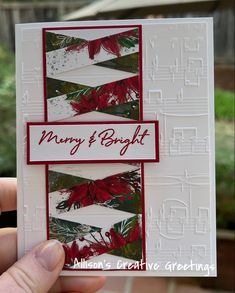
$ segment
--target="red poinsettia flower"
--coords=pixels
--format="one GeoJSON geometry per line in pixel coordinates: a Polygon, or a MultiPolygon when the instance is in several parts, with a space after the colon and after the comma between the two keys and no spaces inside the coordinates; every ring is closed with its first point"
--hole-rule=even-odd
{"type": "Polygon", "coordinates": [[[65,263],[68,264],[72,264],[74,262],[75,258],[77,258],[79,262],[81,258],[80,257],[79,248],[77,243],[75,242],[77,241],[73,241],[72,245],[70,247],[66,244],[63,245],[63,246],[65,253],[65,263]]]}
{"type": "Polygon", "coordinates": [[[120,53],[122,46],[119,41],[120,39],[124,38],[131,39],[136,36],[136,31],[134,30],[133,30],[125,32],[114,35],[109,36],[94,40],[86,41],[85,41],[80,44],[75,44],[70,46],[66,48],[66,51],[75,51],[80,52],[80,50],[86,47],[87,47],[89,55],[89,58],[93,60],[95,56],[96,55],[100,52],[101,48],[102,48],[109,53],[117,56],[118,58],[120,55],[120,53]]]}
{"type": "Polygon", "coordinates": [[[103,185],[104,183],[106,187],[111,194],[115,194],[117,195],[122,194],[127,195],[133,192],[134,191],[132,186],[126,181],[125,181],[117,176],[116,177],[112,176],[107,178],[106,177],[103,181],[103,185]]]}
{"type": "Polygon", "coordinates": [[[96,40],[92,40],[88,42],[88,47],[89,57],[90,59],[94,59],[94,56],[98,53],[100,52],[102,43],[102,39],[98,39],[96,40]]]}
{"type": "Polygon", "coordinates": [[[79,44],[75,44],[71,45],[65,49],[67,50],[65,51],[75,51],[79,52],[81,49],[85,48],[88,44],[88,42],[87,41],[83,41],[83,42],[79,44]]]}
{"type": "Polygon", "coordinates": [[[75,101],[71,101],[70,104],[72,106],[73,110],[80,114],[86,113],[89,112],[96,110],[96,105],[94,105],[94,100],[89,101],[89,99],[85,96],[81,96],[79,103],[75,101]]]}
{"type": "Polygon", "coordinates": [[[123,196],[119,196],[118,198],[122,203],[125,199],[125,197],[123,196]]]}
{"type": "Polygon", "coordinates": [[[71,101],[70,103],[74,111],[79,114],[88,113],[88,112],[101,110],[111,106],[118,105],[133,101],[133,92],[138,99],[139,91],[139,77],[135,76],[130,78],[110,83],[104,85],[98,88],[94,88],[87,96],[81,94],[79,101],[71,101]]]}
{"type": "Polygon", "coordinates": [[[88,195],[87,197],[88,189],[88,184],[86,183],[84,184],[78,185],[71,188],[70,189],[70,195],[67,202],[68,206],[71,207],[73,203],[75,203],[79,202],[81,206],[87,205],[91,203],[90,202],[88,195]]]}
{"type": "Polygon", "coordinates": [[[136,226],[131,230],[126,240],[129,243],[133,242],[141,238],[141,229],[138,222],[137,222],[136,226]]]}
{"type": "Polygon", "coordinates": [[[135,30],[128,30],[130,31],[126,31],[119,34],[120,37],[135,37],[137,33],[137,31],[135,30]]]}
{"type": "Polygon", "coordinates": [[[79,252],[80,254],[80,259],[86,260],[87,259],[94,254],[93,253],[93,252],[91,247],[89,246],[85,246],[81,248],[79,252]]]}
{"type": "Polygon", "coordinates": [[[126,245],[127,242],[126,241],[123,236],[112,228],[111,228],[109,232],[110,233],[111,241],[111,245],[112,249],[116,249],[121,247],[125,245],[126,245]]]}
{"type": "Polygon", "coordinates": [[[81,114],[93,111],[98,109],[99,98],[97,95],[96,90],[95,92],[94,88],[88,96],[82,95],[81,96],[79,102],[71,101],[70,103],[73,109],[80,114],[81,114]]]}
{"type": "Polygon", "coordinates": [[[75,209],[76,208],[84,207],[96,203],[103,203],[107,201],[112,200],[117,196],[121,195],[123,196],[127,196],[139,190],[139,177],[132,182],[131,175],[120,174],[116,174],[108,177],[101,180],[97,180],[77,185],[74,186],[68,189],[63,190],[62,193],[69,193],[69,196],[67,200],[62,201],[57,205],[57,209],[66,209],[70,210],[73,205],[75,209]]]}
{"type": "Polygon", "coordinates": [[[115,97],[116,97],[118,104],[120,104],[128,102],[132,100],[132,92],[135,92],[137,95],[139,91],[139,79],[138,75],[133,77],[114,82],[103,85],[99,90],[99,93],[110,93],[110,96],[115,97]]]}
{"type": "Polygon", "coordinates": [[[94,201],[95,202],[100,202],[100,203],[104,202],[108,200],[112,200],[113,198],[113,197],[101,184],[101,188],[100,189],[99,182],[101,180],[96,180],[95,182],[90,184],[89,187],[90,194],[94,201]]]}
{"type": "Polygon", "coordinates": [[[115,105],[115,99],[114,101],[108,92],[102,94],[98,93],[97,92],[98,97],[98,101],[97,110],[104,109],[112,105],[115,105]]]}
{"type": "Polygon", "coordinates": [[[100,255],[104,253],[106,253],[111,249],[108,246],[103,243],[99,243],[93,242],[95,243],[91,243],[89,247],[90,247],[90,251],[92,251],[92,255],[100,255]]]}
{"type": "Polygon", "coordinates": [[[141,239],[141,229],[138,222],[136,224],[125,238],[120,232],[116,230],[112,227],[109,231],[105,233],[105,236],[103,236],[101,231],[96,232],[101,236],[98,237],[91,233],[92,238],[87,239],[86,237],[83,237],[79,240],[83,242],[86,241],[88,244],[80,248],[79,247],[76,241],[73,241],[72,245],[65,244],[63,245],[65,253],[65,264],[69,265],[73,264],[75,259],[78,261],[85,260],[89,259],[91,256],[95,256],[103,254],[108,252],[111,250],[118,249],[124,246],[137,240],[141,239]]]}
{"type": "Polygon", "coordinates": [[[113,35],[113,36],[106,37],[102,39],[102,45],[103,49],[107,51],[107,52],[117,56],[118,57],[120,57],[120,51],[121,47],[118,41],[118,37],[117,35],[113,35]]]}
{"type": "Polygon", "coordinates": [[[68,244],[63,244],[63,248],[65,252],[65,264],[68,265],[73,265],[75,261],[75,260],[79,262],[82,260],[85,260],[94,254],[93,253],[91,247],[87,246],[80,248],[79,247],[76,241],[73,241],[70,247],[68,244]]]}

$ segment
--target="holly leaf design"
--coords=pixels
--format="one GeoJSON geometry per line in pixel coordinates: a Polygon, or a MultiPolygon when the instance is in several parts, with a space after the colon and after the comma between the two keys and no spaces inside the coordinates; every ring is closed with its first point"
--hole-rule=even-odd
{"type": "Polygon", "coordinates": [[[70,188],[73,186],[88,182],[90,181],[90,180],[83,178],[62,173],[49,170],[48,173],[49,191],[49,192],[53,192],[59,190],[70,188]]]}
{"type": "Polygon", "coordinates": [[[128,212],[136,214],[140,214],[142,213],[141,196],[140,192],[136,193],[133,193],[126,196],[121,195],[115,196],[115,198],[113,200],[107,201],[103,203],[99,203],[100,206],[102,206],[128,212]]]}
{"type": "Polygon", "coordinates": [[[67,94],[67,96],[66,100],[69,100],[78,102],[80,101],[80,97],[82,96],[86,96],[90,94],[92,89],[94,88],[91,87],[86,87],[82,89],[77,91],[72,92],[67,94]]]}
{"type": "Polygon", "coordinates": [[[66,94],[84,90],[87,89],[87,86],[70,82],[55,79],[51,78],[47,78],[46,82],[47,84],[47,99],[49,99],[57,96],[66,95],[66,94]]]}
{"type": "Polygon", "coordinates": [[[60,49],[73,45],[78,45],[83,43],[86,42],[84,39],[67,36],[62,34],[58,34],[50,32],[46,32],[46,52],[49,52],[55,50],[60,49]]]}
{"type": "Polygon", "coordinates": [[[114,224],[114,230],[121,234],[124,238],[127,238],[130,233],[131,230],[138,224],[139,220],[139,216],[138,215],[134,215],[136,216],[127,219],[118,223],[114,224]]]}
{"type": "Polygon", "coordinates": [[[134,37],[132,38],[122,38],[118,39],[119,44],[123,47],[125,47],[129,49],[129,48],[136,47],[134,46],[138,44],[138,38],[134,37]]]}
{"type": "Polygon", "coordinates": [[[90,233],[100,231],[101,229],[96,227],[77,223],[65,220],[58,219],[53,217],[52,216],[49,220],[49,227],[50,239],[56,239],[63,243],[68,243],[84,236],[90,233]]]}
{"type": "Polygon", "coordinates": [[[133,30],[132,29],[132,34],[127,34],[124,32],[118,40],[119,44],[123,47],[125,47],[129,49],[130,48],[136,46],[139,42],[138,28],[137,28],[133,30]]]}
{"type": "Polygon", "coordinates": [[[138,73],[139,69],[139,53],[137,52],[135,53],[117,58],[112,59],[107,61],[101,62],[96,64],[96,66],[99,66],[114,69],[128,72],[137,73],[138,73]]]}
{"type": "Polygon", "coordinates": [[[138,239],[140,240],[135,241],[124,246],[118,249],[112,250],[107,253],[109,254],[126,258],[135,260],[136,261],[141,261],[142,257],[142,239],[138,239]]]}
{"type": "Polygon", "coordinates": [[[139,120],[139,102],[140,101],[136,100],[127,103],[113,106],[108,107],[98,111],[100,112],[109,114],[122,117],[131,119],[135,120],[139,120]]]}

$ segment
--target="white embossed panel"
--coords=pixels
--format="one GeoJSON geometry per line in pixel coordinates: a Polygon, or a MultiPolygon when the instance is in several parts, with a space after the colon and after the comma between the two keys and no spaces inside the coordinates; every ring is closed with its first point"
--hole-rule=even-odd
{"type": "MultiPolygon", "coordinates": [[[[216,276],[216,261],[214,167],[214,121],[213,98],[213,55],[212,20],[206,18],[196,19],[134,20],[129,21],[91,22],[48,23],[16,25],[16,40],[17,100],[18,202],[18,251],[20,257],[37,243],[46,239],[46,209],[45,166],[26,166],[26,150],[25,145],[26,139],[25,122],[44,122],[43,76],[42,59],[42,27],[68,27],[82,25],[113,25],[142,24],[143,74],[143,108],[144,120],[159,120],[160,134],[160,163],[156,164],[151,163],[144,166],[145,193],[146,255],[148,264],[157,263],[158,267],[155,271],[150,268],[144,272],[125,271],[124,275],[187,276],[216,276]],[[188,265],[188,269],[170,270],[170,264],[188,265]]],[[[122,275],[122,272],[92,272],[92,275],[122,275]]],[[[89,272],[79,272],[79,275],[89,275],[89,272]]],[[[63,273],[64,274],[77,274],[75,272],[63,273]]]]}

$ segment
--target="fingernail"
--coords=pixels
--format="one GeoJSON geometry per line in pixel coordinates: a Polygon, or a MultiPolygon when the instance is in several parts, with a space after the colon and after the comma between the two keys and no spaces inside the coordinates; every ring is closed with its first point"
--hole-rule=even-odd
{"type": "Polygon", "coordinates": [[[36,260],[48,271],[50,271],[50,272],[54,270],[60,262],[64,255],[64,251],[59,241],[55,240],[50,240],[38,247],[35,253],[36,260]]]}

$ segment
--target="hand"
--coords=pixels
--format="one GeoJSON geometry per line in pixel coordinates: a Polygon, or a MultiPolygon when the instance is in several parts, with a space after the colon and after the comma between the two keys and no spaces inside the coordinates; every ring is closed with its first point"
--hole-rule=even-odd
{"type": "MultiPolygon", "coordinates": [[[[64,262],[64,251],[61,244],[55,240],[46,241],[38,245],[17,262],[16,239],[16,229],[12,228],[6,228],[4,229],[0,229],[0,292],[16,293],[21,292],[39,293],[52,292],[82,292],[86,293],[90,292],[94,292],[101,288],[105,282],[105,278],[101,277],[58,277],[62,269],[64,262]]],[[[1,212],[13,210],[16,208],[16,179],[12,178],[0,178],[0,210],[1,212]]]]}

